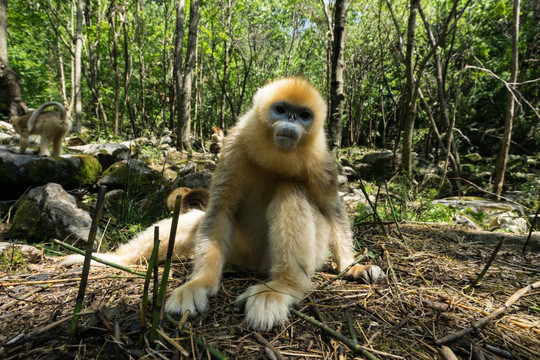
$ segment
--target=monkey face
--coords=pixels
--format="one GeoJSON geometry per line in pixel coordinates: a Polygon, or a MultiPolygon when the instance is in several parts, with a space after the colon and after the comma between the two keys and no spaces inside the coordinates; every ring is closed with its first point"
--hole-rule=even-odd
{"type": "Polygon", "coordinates": [[[269,109],[269,118],[273,132],[274,142],[280,147],[284,149],[290,149],[295,147],[306,131],[308,131],[313,123],[314,117],[313,113],[309,107],[291,104],[285,101],[280,101],[271,105],[269,109]]]}

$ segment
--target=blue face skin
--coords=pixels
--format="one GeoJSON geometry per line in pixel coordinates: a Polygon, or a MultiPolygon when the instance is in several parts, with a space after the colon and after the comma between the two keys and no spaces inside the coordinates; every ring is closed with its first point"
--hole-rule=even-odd
{"type": "Polygon", "coordinates": [[[280,101],[271,105],[270,112],[271,125],[273,130],[275,143],[280,147],[284,149],[292,149],[297,145],[303,135],[309,128],[312,124],[314,120],[313,112],[307,107],[294,105],[284,101],[280,101]]]}

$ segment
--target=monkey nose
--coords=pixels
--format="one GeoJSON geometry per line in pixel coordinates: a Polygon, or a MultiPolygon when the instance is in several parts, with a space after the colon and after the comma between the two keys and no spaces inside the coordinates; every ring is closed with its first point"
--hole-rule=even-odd
{"type": "Polygon", "coordinates": [[[289,113],[288,118],[289,121],[296,121],[296,114],[294,113],[289,113]]]}

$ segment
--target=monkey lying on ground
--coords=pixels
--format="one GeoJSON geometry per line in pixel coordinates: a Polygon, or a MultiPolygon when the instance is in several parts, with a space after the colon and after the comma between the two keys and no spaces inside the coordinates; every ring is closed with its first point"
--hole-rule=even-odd
{"type": "MultiPolygon", "coordinates": [[[[187,282],[173,291],[166,303],[166,312],[183,313],[189,310],[191,315],[203,312],[208,304],[208,298],[218,291],[224,264],[228,262],[241,267],[266,273],[271,277],[268,282],[250,287],[236,300],[246,303],[245,315],[248,326],[257,330],[267,330],[287,320],[290,307],[301,300],[311,288],[311,276],[325,262],[329,249],[332,253],[339,272],[354,261],[352,232],[338,194],[337,167],[333,155],[329,152],[323,127],[327,111],[324,99],[307,81],[299,78],[287,78],[270,83],[259,90],[254,98],[252,107],[225,138],[221,159],[214,175],[207,212],[192,210],[180,216],[176,250],[180,252],[188,251],[193,257],[193,270],[187,282]]],[[[371,283],[385,278],[382,270],[376,265],[355,265],[347,272],[351,277],[363,279],[371,283]]],[[[151,229],[124,246],[126,251],[141,251],[140,243],[152,243],[151,229]]],[[[148,257],[151,245],[147,245],[138,255],[148,257]]]]}
{"type": "Polygon", "coordinates": [[[192,189],[185,187],[178,187],[171,191],[166,200],[166,206],[169,211],[173,211],[177,195],[182,195],[182,204],[181,213],[184,213],[191,209],[196,208],[200,210],[205,210],[207,206],[209,198],[209,194],[207,190],[203,189],[192,189]]]}
{"type": "MultiPolygon", "coordinates": [[[[180,210],[180,214],[173,257],[174,260],[185,258],[192,253],[195,235],[200,220],[204,214],[208,201],[208,191],[204,189],[191,189],[183,187],[172,191],[170,195],[182,195],[182,201],[180,210]]],[[[161,262],[165,260],[167,252],[169,236],[172,223],[172,218],[168,218],[157,222],[136,236],[127,243],[123,244],[113,253],[94,253],[94,255],[101,259],[123,265],[131,265],[144,263],[150,259],[153,248],[154,230],[155,225],[159,227],[159,238],[160,240],[158,260],[161,262]]],[[[77,254],[65,256],[59,266],[68,266],[84,262],[84,256],[77,254]]],[[[93,261],[92,265],[102,266],[100,264],[93,261]]]]}
{"type": "Polygon", "coordinates": [[[22,154],[26,151],[29,143],[29,135],[41,135],[39,156],[50,156],[49,148],[52,142],[54,156],[60,156],[62,149],[62,140],[71,128],[71,123],[67,116],[66,110],[64,106],[57,102],[47,102],[39,107],[35,112],[24,115],[18,118],[13,121],[13,125],[17,133],[20,134],[20,148],[19,153],[22,154]],[[53,105],[59,108],[60,113],[52,111],[43,112],[44,109],[53,105]]]}

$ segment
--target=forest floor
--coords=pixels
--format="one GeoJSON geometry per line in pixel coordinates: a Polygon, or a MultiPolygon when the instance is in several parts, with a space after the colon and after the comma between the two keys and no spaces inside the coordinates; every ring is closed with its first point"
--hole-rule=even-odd
{"type": "MultiPolygon", "coordinates": [[[[215,357],[214,349],[228,358],[247,359],[349,359],[353,358],[404,359],[451,359],[439,352],[444,348],[435,341],[469,327],[511,301],[517,299],[498,316],[468,334],[456,337],[445,345],[460,359],[540,359],[540,288],[529,286],[540,281],[540,253],[537,249],[521,254],[522,247],[510,242],[502,247],[482,282],[467,294],[462,290],[481,272],[497,244],[478,240],[478,234],[443,225],[401,224],[404,242],[394,224],[388,224],[388,237],[372,226],[357,229],[356,236],[382,258],[375,261],[388,275],[383,283],[371,286],[349,280],[337,279],[329,267],[316,274],[310,298],[299,305],[287,324],[260,333],[249,330],[243,322],[243,309],[234,306],[233,301],[246,287],[264,279],[235,269],[225,271],[221,290],[210,301],[209,310],[187,321],[182,330],[165,319],[162,329],[170,341],[161,336],[159,347],[150,348],[146,334],[143,346],[139,345],[140,323],[140,308],[143,279],[112,268],[92,267],[77,331],[71,338],[68,330],[78,290],[80,269],[57,270],[57,258],[45,258],[41,264],[0,273],[0,359],[166,359],[215,357]],[[311,316],[359,345],[357,352],[319,327],[299,317],[302,313],[311,316]],[[24,295],[33,291],[32,295],[23,300],[24,295]]],[[[190,261],[173,264],[171,286],[179,285],[191,269],[190,261]]]]}

